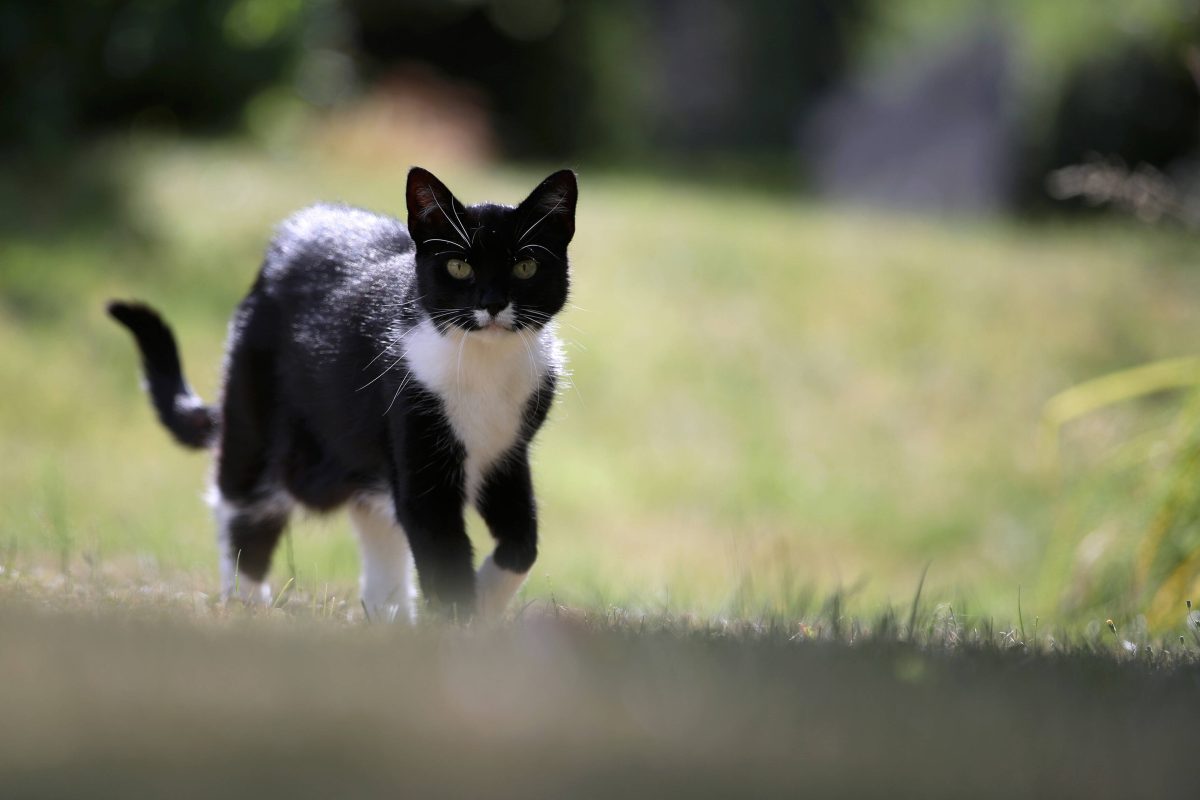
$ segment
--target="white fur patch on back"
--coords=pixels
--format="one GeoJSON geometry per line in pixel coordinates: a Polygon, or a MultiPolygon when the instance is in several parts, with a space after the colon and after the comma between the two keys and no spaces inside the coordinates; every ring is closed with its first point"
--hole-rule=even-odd
{"type": "Polygon", "coordinates": [[[560,374],[563,362],[562,347],[550,325],[537,332],[516,332],[489,330],[468,333],[455,328],[442,335],[429,320],[424,320],[405,336],[404,356],[413,375],[422,385],[440,398],[454,434],[466,450],[465,485],[467,500],[472,503],[488,469],[513,446],[520,432],[526,404],[548,374],[560,374]]]}

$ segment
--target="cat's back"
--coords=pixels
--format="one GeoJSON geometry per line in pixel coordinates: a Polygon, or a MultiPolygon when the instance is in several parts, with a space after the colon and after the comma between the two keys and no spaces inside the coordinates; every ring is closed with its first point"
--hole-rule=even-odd
{"type": "Polygon", "coordinates": [[[336,204],[316,204],[297,211],[280,223],[268,249],[262,272],[263,282],[276,289],[311,289],[332,288],[328,284],[365,279],[382,269],[403,272],[411,263],[415,247],[407,228],[395,218],[358,208],[336,204]]]}
{"type": "Polygon", "coordinates": [[[278,225],[253,288],[240,305],[232,327],[231,348],[270,351],[281,364],[319,365],[347,356],[352,360],[376,347],[375,342],[386,333],[392,317],[389,307],[409,293],[415,281],[413,262],[415,246],[406,228],[398,219],[343,205],[317,204],[295,212],[278,225]]]}

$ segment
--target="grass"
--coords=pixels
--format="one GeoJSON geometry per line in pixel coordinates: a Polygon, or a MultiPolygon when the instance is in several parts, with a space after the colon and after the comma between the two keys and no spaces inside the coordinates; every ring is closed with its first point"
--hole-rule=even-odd
{"type": "MultiPolygon", "coordinates": [[[[1096,479],[1096,467],[1133,434],[1153,435],[1175,406],[1160,400],[1100,411],[1065,427],[1060,472],[1046,470],[1040,444],[1043,404],[1063,389],[1110,371],[1192,353],[1200,280],[1182,236],[1110,223],[1034,226],[965,221],[942,223],[827,209],[751,189],[675,185],[585,170],[575,259],[574,303],[562,322],[575,377],[540,439],[535,461],[544,521],[543,551],[525,597],[712,614],[801,613],[811,598],[842,590],[865,611],[911,592],[927,564],[926,596],[1009,619],[1019,588],[1029,609],[1075,621],[1138,616],[1137,597],[1097,597],[1076,589],[1128,561],[1141,525],[1140,472],[1096,479]],[[1098,557],[1082,557],[1079,544],[1104,523],[1119,525],[1098,557]]],[[[99,562],[151,579],[166,573],[205,587],[214,581],[214,544],[200,494],[208,464],[170,445],[139,393],[133,348],[100,310],[109,296],[146,298],[176,324],[191,380],[206,398],[215,397],[226,319],[251,280],[273,224],[292,209],[325,197],[398,213],[405,165],[330,161],[310,152],[271,155],[231,144],[183,145],[136,141],[99,149],[87,163],[104,165],[111,192],[88,207],[72,181],[33,188],[17,215],[34,221],[0,236],[0,379],[9,390],[0,412],[0,550],[13,564],[99,562]]],[[[352,585],[357,565],[353,543],[341,520],[296,525],[290,571],[280,558],[276,583],[352,585]]],[[[445,174],[465,198],[517,199],[534,183],[536,170],[445,174]]]]}
{"type": "MultiPolygon", "coordinates": [[[[158,305],[176,326],[193,385],[214,398],[226,318],[250,282],[274,221],[321,197],[398,213],[405,164],[334,161],[313,152],[264,153],[243,145],[133,141],[99,147],[68,172],[0,190],[0,242],[0,690],[0,781],[10,796],[263,795],[609,797],[617,793],[666,796],[1179,797],[1194,795],[1190,739],[1199,702],[1197,618],[1180,605],[1150,621],[1134,565],[1145,530],[1175,531],[1159,507],[1191,507],[1187,475],[1176,470],[1166,493],[1156,481],[1166,457],[1193,452],[1172,394],[1092,409],[1087,391],[1071,394],[1052,448],[1045,446],[1047,401],[1100,375],[1194,353],[1200,279],[1182,235],[1115,224],[942,223],[824,208],[745,187],[680,184],[586,170],[574,256],[575,304],[562,319],[574,374],[538,444],[535,466],[543,517],[543,553],[508,625],[496,628],[366,626],[356,600],[357,553],[342,519],[300,520],[276,558],[272,608],[253,611],[218,603],[212,530],[200,497],[208,464],[170,445],[140,393],[131,343],[101,313],[105,298],[136,296],[158,305]]],[[[539,177],[537,169],[455,173],[431,163],[467,199],[518,199],[539,177]]]]}
{"type": "MultiPolygon", "coordinates": [[[[1028,226],[962,221],[947,224],[818,207],[744,188],[672,185],[585,170],[575,258],[575,304],[562,320],[574,375],[539,443],[535,466],[544,517],[544,548],[526,595],[583,604],[734,614],[798,613],[808,597],[851,588],[864,609],[910,593],[928,563],[926,594],[1009,618],[1020,587],[1030,608],[1049,616],[1088,593],[1067,589],[1126,561],[1139,536],[1141,500],[1114,509],[1110,499],[1139,492],[1138,474],[1126,473],[1098,491],[1093,469],[1133,433],[1150,432],[1172,407],[1159,401],[1094,413],[1064,430],[1061,474],[1046,469],[1038,444],[1044,403],[1058,391],[1115,369],[1189,353],[1200,314],[1192,298],[1200,282],[1183,237],[1114,223],[1028,226]],[[1099,559],[1081,559],[1078,548],[1091,529],[1112,519],[1120,526],[1099,559]]],[[[115,186],[101,208],[64,218],[51,200],[29,202],[42,216],[0,239],[0,376],[11,389],[0,411],[0,550],[19,563],[119,563],[143,578],[179,572],[211,582],[215,561],[208,517],[198,499],[209,464],[168,444],[139,392],[132,347],[100,310],[108,296],[138,296],[160,306],[179,331],[189,376],[205,397],[215,397],[225,321],[250,282],[273,223],[297,207],[327,197],[397,212],[404,165],[330,162],[311,154],[269,155],[236,145],[172,145],[138,142],[97,152],[115,186]]],[[[353,584],[357,558],[343,522],[327,521],[296,526],[293,561],[297,582],[353,584]]],[[[535,172],[451,173],[445,176],[467,199],[522,197],[535,172]]],[[[1081,618],[1134,617],[1140,608],[1107,597],[1078,609],[1081,618]]],[[[47,193],[72,210],[71,182],[47,193]]]]}

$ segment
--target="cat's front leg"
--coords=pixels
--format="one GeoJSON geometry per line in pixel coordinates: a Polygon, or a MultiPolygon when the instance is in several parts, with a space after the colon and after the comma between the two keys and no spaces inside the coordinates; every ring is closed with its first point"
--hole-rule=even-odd
{"type": "Polygon", "coordinates": [[[417,480],[408,485],[397,505],[398,517],[407,534],[423,598],[428,609],[453,621],[466,621],[475,611],[475,584],[472,566],[473,550],[466,529],[460,492],[454,492],[446,486],[417,480]]]}
{"type": "Polygon", "coordinates": [[[393,490],[397,520],[406,532],[421,591],[426,607],[453,620],[465,621],[475,613],[475,582],[472,545],[466,531],[463,502],[464,495],[463,454],[461,446],[456,445],[446,424],[429,405],[418,405],[392,424],[393,490]]]}
{"type": "Polygon", "coordinates": [[[475,581],[479,615],[485,618],[496,618],[503,614],[511,599],[521,587],[537,556],[537,512],[526,447],[522,447],[496,465],[486,477],[476,499],[477,507],[497,543],[494,551],[481,565],[475,581]]]}

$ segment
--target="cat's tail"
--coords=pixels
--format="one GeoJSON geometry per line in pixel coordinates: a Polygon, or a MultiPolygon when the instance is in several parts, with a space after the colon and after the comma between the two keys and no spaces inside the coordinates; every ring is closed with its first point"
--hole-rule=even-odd
{"type": "Polygon", "coordinates": [[[113,300],[107,304],[108,314],[132,333],[140,352],[147,388],[160,421],[181,445],[192,448],[202,449],[213,445],[218,425],[218,416],[215,409],[207,405],[192,390],[184,377],[175,339],[171,329],[156,311],[141,303],[113,300]]]}

